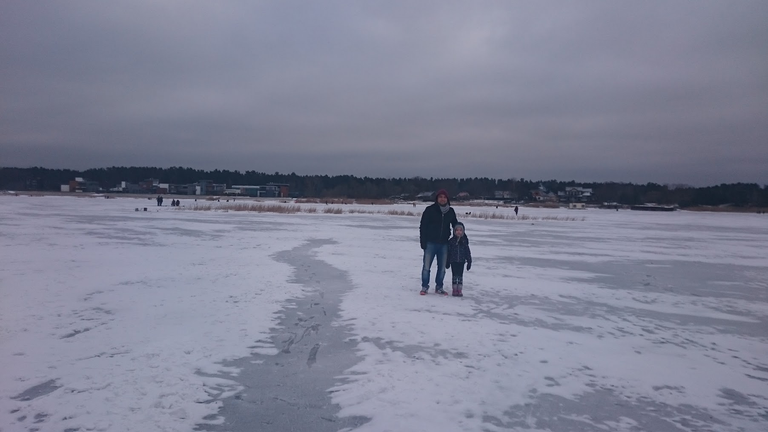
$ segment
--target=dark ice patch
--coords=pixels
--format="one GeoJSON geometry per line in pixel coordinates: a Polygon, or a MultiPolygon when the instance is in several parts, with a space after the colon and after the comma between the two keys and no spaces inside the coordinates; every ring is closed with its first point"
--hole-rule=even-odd
{"type": "Polygon", "coordinates": [[[34,423],[43,423],[49,416],[49,414],[45,413],[38,413],[34,415],[34,423]]]}
{"type": "Polygon", "coordinates": [[[74,330],[71,332],[61,337],[60,339],[64,339],[73,337],[79,335],[79,334],[87,332],[91,330],[91,328],[85,328],[81,330],[74,330]]]}
{"type": "Polygon", "coordinates": [[[499,428],[515,430],[528,428],[557,431],[582,432],[603,432],[607,430],[616,430],[616,425],[629,422],[622,430],[665,432],[689,432],[693,430],[701,432],[719,432],[728,424],[710,414],[706,410],[688,405],[673,406],[647,398],[627,399],[617,394],[611,389],[600,388],[571,399],[547,393],[531,392],[531,402],[513,406],[504,412],[504,418],[487,415],[483,415],[483,421],[499,428]]]}
{"type": "Polygon", "coordinates": [[[316,361],[317,354],[321,345],[317,342],[310,351],[307,361],[308,368],[309,367],[311,367],[316,361]]]}
{"type": "Polygon", "coordinates": [[[729,401],[729,406],[736,407],[760,408],[760,405],[748,396],[734,389],[728,388],[724,388],[720,390],[720,397],[729,401]]]}
{"type": "Polygon", "coordinates": [[[222,375],[225,379],[236,381],[244,387],[242,392],[227,398],[213,397],[209,402],[221,401],[218,414],[207,416],[204,420],[221,420],[222,424],[198,424],[194,430],[235,432],[242,431],[271,431],[304,430],[333,432],[347,428],[351,429],[370,421],[363,417],[338,417],[340,408],[331,401],[334,386],[344,381],[340,376],[358,361],[354,349],[358,343],[352,339],[349,325],[337,321],[342,295],[353,288],[345,272],[313,257],[313,250],[324,245],[335,243],[330,240],[311,240],[293,249],[277,253],[272,257],[279,262],[289,264],[294,270],[291,282],[302,285],[307,293],[304,297],[288,301],[281,312],[278,326],[268,340],[259,340],[257,347],[271,345],[280,350],[278,355],[255,354],[249,357],[224,362],[222,366],[239,368],[242,372],[238,376],[222,375]]]}
{"type": "Polygon", "coordinates": [[[685,389],[683,387],[666,385],[661,385],[663,386],[652,386],[652,389],[657,392],[667,390],[672,391],[678,393],[683,393],[685,389]]]}
{"type": "Polygon", "coordinates": [[[53,392],[63,386],[57,385],[57,379],[52,379],[47,381],[29,388],[18,395],[11,397],[11,399],[21,401],[29,401],[44,396],[53,392]]]}
{"type": "Polygon", "coordinates": [[[744,374],[749,378],[765,382],[768,382],[768,378],[755,376],[755,375],[748,374],[744,374]]]}

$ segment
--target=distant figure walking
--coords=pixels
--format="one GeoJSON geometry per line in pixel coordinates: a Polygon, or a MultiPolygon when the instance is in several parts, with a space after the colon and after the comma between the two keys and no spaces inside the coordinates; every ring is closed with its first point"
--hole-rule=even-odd
{"type": "Polygon", "coordinates": [[[447,295],[443,288],[443,282],[445,274],[448,251],[448,242],[453,228],[458,222],[455,211],[450,205],[448,194],[445,190],[439,190],[433,204],[425,208],[420,221],[420,244],[423,251],[423,263],[421,277],[421,295],[426,295],[428,291],[432,263],[437,257],[437,272],[435,280],[435,293],[447,295]]]}
{"type": "Polygon", "coordinates": [[[157,204],[158,206],[162,206],[163,198],[163,197],[159,195],[157,198],[157,204]]]}
{"type": "Polygon", "coordinates": [[[454,236],[448,241],[448,261],[445,268],[450,268],[452,272],[452,296],[459,297],[463,297],[463,281],[464,263],[468,264],[465,270],[469,271],[472,265],[472,257],[468,238],[465,233],[465,228],[462,222],[458,222],[453,230],[454,236]]]}
{"type": "Polygon", "coordinates": [[[518,214],[518,206],[515,206],[514,210],[516,217],[518,214]]]}

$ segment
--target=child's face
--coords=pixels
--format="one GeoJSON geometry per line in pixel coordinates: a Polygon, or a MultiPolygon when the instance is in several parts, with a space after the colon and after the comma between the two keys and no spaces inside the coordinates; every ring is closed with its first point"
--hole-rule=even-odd
{"type": "Polygon", "coordinates": [[[457,237],[462,237],[464,232],[463,228],[461,227],[456,227],[454,231],[454,235],[457,237]]]}

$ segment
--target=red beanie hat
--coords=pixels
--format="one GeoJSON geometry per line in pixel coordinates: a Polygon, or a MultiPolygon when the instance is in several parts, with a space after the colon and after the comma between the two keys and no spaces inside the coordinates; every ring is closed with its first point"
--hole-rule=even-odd
{"type": "Polygon", "coordinates": [[[443,195],[447,198],[449,198],[449,196],[446,190],[444,189],[440,189],[435,196],[435,200],[436,199],[441,195],[443,195]]]}

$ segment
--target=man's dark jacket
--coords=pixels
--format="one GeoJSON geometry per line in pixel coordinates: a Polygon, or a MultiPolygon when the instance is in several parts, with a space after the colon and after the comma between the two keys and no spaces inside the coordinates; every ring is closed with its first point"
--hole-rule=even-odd
{"type": "MultiPolygon", "coordinates": [[[[425,249],[428,242],[443,244],[447,244],[453,229],[457,222],[456,214],[452,206],[444,215],[442,212],[438,203],[437,202],[427,207],[422,214],[420,225],[420,240],[421,248],[425,249]]],[[[450,207],[450,201],[446,204],[450,207]]]]}

